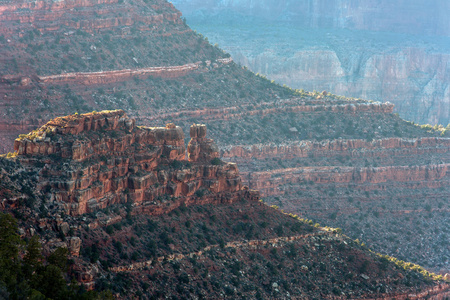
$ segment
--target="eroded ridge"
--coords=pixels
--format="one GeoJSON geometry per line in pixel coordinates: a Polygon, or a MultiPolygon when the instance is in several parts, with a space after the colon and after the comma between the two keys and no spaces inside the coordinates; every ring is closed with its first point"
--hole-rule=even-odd
{"type": "Polygon", "coordinates": [[[37,130],[16,139],[14,146],[19,161],[40,173],[39,189],[44,193],[48,193],[54,202],[61,205],[70,214],[77,215],[108,207],[113,204],[131,202],[137,210],[155,215],[166,213],[182,205],[209,203],[231,203],[242,198],[258,201],[258,194],[243,187],[237,166],[233,163],[222,163],[218,157],[218,149],[213,140],[206,138],[206,125],[191,125],[191,132],[202,132],[198,135],[191,134],[192,140],[186,154],[183,129],[170,123],[163,127],[137,127],[134,119],[127,117],[124,111],[117,110],[62,117],[52,120],[37,130]]]}

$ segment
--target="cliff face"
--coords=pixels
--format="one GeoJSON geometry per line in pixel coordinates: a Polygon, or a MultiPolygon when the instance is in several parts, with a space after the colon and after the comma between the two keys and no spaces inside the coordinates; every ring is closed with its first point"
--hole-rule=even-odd
{"type": "Polygon", "coordinates": [[[62,205],[67,213],[77,215],[105,208],[118,203],[133,203],[136,209],[152,214],[166,213],[181,205],[187,205],[197,203],[230,203],[241,197],[245,197],[249,192],[243,191],[238,170],[234,163],[211,165],[212,159],[218,157],[217,147],[212,140],[205,138],[206,126],[191,126],[191,141],[188,148],[189,166],[187,166],[183,129],[170,123],[164,128],[135,127],[135,120],[127,117],[124,111],[115,111],[66,116],[52,120],[37,130],[16,140],[14,146],[20,162],[42,175],[37,187],[44,193],[50,195],[52,201],[58,205],[62,205]],[[166,196],[174,199],[168,204],[166,196]]]}
{"type": "MultiPolygon", "coordinates": [[[[425,48],[412,48],[397,50],[392,53],[381,53],[373,54],[361,52],[358,56],[343,56],[338,49],[332,50],[300,50],[288,56],[274,54],[273,51],[265,51],[254,56],[246,56],[245,50],[231,49],[234,46],[230,46],[231,53],[238,61],[258,73],[265,74],[270,78],[298,89],[313,90],[326,90],[338,94],[379,101],[388,100],[395,104],[395,111],[408,120],[413,120],[420,123],[439,124],[448,124],[450,120],[450,74],[446,66],[450,60],[450,55],[446,53],[431,53],[425,48]]],[[[218,41],[223,45],[227,41],[218,41]]]]}

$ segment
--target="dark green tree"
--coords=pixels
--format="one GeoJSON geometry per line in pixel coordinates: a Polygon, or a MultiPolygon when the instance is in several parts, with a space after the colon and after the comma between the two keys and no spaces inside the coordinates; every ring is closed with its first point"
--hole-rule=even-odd
{"type": "Polygon", "coordinates": [[[22,245],[23,244],[18,233],[17,221],[11,215],[4,213],[0,213],[0,287],[3,286],[9,290],[14,288],[17,284],[17,276],[20,270],[19,257],[19,252],[22,245]]]}
{"type": "Polygon", "coordinates": [[[42,248],[37,235],[35,235],[29,241],[26,249],[26,253],[23,259],[23,272],[25,277],[30,280],[37,270],[43,266],[43,262],[44,258],[42,254],[41,255],[42,248]]]}

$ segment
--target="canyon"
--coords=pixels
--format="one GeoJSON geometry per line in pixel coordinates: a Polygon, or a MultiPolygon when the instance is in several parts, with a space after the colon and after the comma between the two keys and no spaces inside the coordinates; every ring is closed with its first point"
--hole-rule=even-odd
{"type": "MultiPolygon", "coordinates": [[[[202,124],[191,125],[189,132],[191,139],[186,148],[183,130],[171,122],[164,127],[136,126],[136,120],[127,116],[123,110],[115,110],[70,115],[56,118],[30,133],[21,135],[14,142],[15,154],[0,158],[2,185],[2,210],[20,217],[18,231],[23,236],[41,235],[44,252],[51,253],[62,247],[68,249],[72,262],[68,273],[87,289],[115,291],[117,297],[129,297],[130,291],[133,295],[164,295],[193,294],[218,297],[222,295],[273,296],[284,294],[302,297],[316,297],[319,293],[313,282],[320,285],[320,296],[331,299],[338,293],[364,299],[375,297],[403,297],[441,299],[449,294],[450,286],[444,281],[449,278],[432,274],[417,266],[399,261],[370,251],[360,243],[340,234],[340,229],[318,226],[295,215],[289,215],[268,206],[261,201],[259,192],[243,185],[236,164],[219,160],[220,151],[213,140],[207,138],[207,127],[202,124]],[[322,278],[325,271],[336,279],[332,285],[322,278]],[[193,283],[205,276],[209,278],[200,285],[193,283]],[[255,267],[263,269],[268,266],[268,272],[255,272],[255,267]],[[241,277],[242,284],[232,279],[237,276],[241,277]],[[273,267],[282,258],[283,266],[273,267]],[[215,278],[218,273],[222,277],[219,284],[215,278]],[[209,270],[214,270],[214,275],[204,275],[209,270]],[[371,283],[367,283],[368,278],[378,278],[371,283]],[[324,263],[325,256],[330,265],[326,267],[324,263]],[[163,278],[158,274],[169,274],[163,278]],[[296,274],[290,279],[288,274],[296,274]],[[298,285],[300,279],[304,284],[298,285]]],[[[429,144],[433,139],[424,139],[424,145],[429,144]]]]}
{"type": "MultiPolygon", "coordinates": [[[[44,251],[65,245],[75,257],[74,275],[89,288],[110,289],[123,296],[131,285],[136,297],[150,288],[157,295],[250,296],[280,297],[279,291],[305,297],[331,297],[340,295],[329,282],[313,283],[318,278],[341,278],[339,289],[355,298],[382,298],[385,286],[392,297],[428,290],[420,284],[421,275],[397,266],[384,274],[382,256],[373,256],[361,242],[378,252],[423,265],[429,270],[443,275],[449,272],[449,171],[450,127],[422,126],[406,121],[395,113],[400,105],[389,102],[362,100],[373,96],[368,94],[353,98],[335,95],[329,87],[311,92],[291,89],[254,74],[237,63],[242,60],[208,43],[215,38],[207,32],[207,38],[191,30],[171,3],[160,0],[121,1],[75,1],[0,2],[0,152],[7,153],[0,160],[1,209],[36,221],[31,224],[19,218],[20,232],[29,237],[36,232],[48,232],[44,251]],[[334,239],[333,230],[318,237],[256,248],[250,258],[243,240],[264,242],[327,230],[312,226],[317,223],[341,228],[350,239],[334,239]],[[151,261],[150,265],[112,275],[107,270],[151,261]],[[286,263],[296,278],[286,278],[282,259],[291,252],[307,258],[300,260],[293,253],[286,263]],[[321,264],[337,248],[339,254],[329,268],[321,264]],[[378,278],[378,273],[383,275],[375,286],[361,275],[378,278]],[[185,255],[182,266],[178,266],[172,255],[185,255]],[[297,217],[275,211],[259,200],[263,201],[297,217]],[[226,284],[210,273],[223,272],[226,284]],[[243,263],[237,274],[232,259],[243,263]],[[256,260],[257,270],[243,262],[256,260]],[[187,285],[192,282],[200,283],[192,292],[187,285]],[[234,278],[250,278],[240,286],[234,278]],[[402,284],[420,287],[413,292],[402,284]],[[188,254],[207,253],[198,259],[188,254]],[[299,221],[303,230],[293,230],[299,221]],[[389,285],[393,282],[401,284],[397,289],[389,285]],[[143,274],[150,279],[141,285],[143,274]],[[243,247],[229,247],[234,242],[243,247]]],[[[418,62],[417,82],[429,82],[421,70],[437,68],[436,79],[429,84],[446,90],[445,56],[430,55],[435,61],[422,65],[424,52],[413,47],[403,53],[403,66],[393,64],[399,57],[356,59],[362,63],[345,62],[339,53],[303,73],[314,74],[313,69],[322,69],[334,78],[332,70],[356,70],[369,61],[378,69],[387,63],[392,72],[411,79],[408,62],[418,62]]],[[[431,105],[422,118],[433,120],[446,119],[446,107],[444,103],[431,105]]],[[[343,32],[340,47],[354,34],[343,32]]],[[[378,76],[372,67],[363,71],[373,78],[378,76]]],[[[341,86],[351,86],[349,72],[341,86]]],[[[431,95],[441,95],[430,88],[431,95]]]]}
{"type": "Polygon", "coordinates": [[[115,111],[69,116],[52,120],[34,132],[16,139],[14,147],[19,161],[23,165],[33,169],[42,164],[44,159],[45,167],[38,171],[42,179],[37,183],[38,188],[50,197],[50,201],[63,205],[65,212],[71,215],[80,215],[100,209],[104,209],[114,204],[131,202],[141,210],[151,214],[162,214],[167,213],[181,205],[198,204],[198,193],[214,193],[209,197],[203,197],[202,203],[231,203],[241,197],[248,198],[251,192],[243,191],[237,167],[234,163],[210,165],[213,158],[218,158],[218,151],[213,140],[206,139],[206,127],[198,125],[191,126],[191,140],[188,146],[187,155],[191,164],[199,162],[204,164],[191,166],[189,170],[182,168],[186,155],[183,130],[170,123],[164,128],[135,127],[135,120],[127,117],[122,110],[115,111]],[[178,199],[173,203],[159,202],[165,194],[178,199]],[[63,163],[68,159],[75,162],[71,164],[63,163]],[[161,167],[165,162],[168,166],[166,170],[161,167]]]}

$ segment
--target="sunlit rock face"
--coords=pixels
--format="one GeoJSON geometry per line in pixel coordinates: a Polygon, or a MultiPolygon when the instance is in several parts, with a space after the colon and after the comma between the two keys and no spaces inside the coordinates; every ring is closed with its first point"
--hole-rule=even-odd
{"type": "Polygon", "coordinates": [[[298,89],[328,91],[337,94],[379,101],[389,101],[395,104],[396,110],[403,118],[421,123],[440,124],[447,125],[450,121],[450,72],[448,67],[450,59],[450,18],[441,12],[450,10],[449,1],[380,1],[376,2],[362,1],[353,1],[349,3],[342,1],[257,1],[216,1],[202,2],[194,0],[172,1],[179,7],[191,25],[232,54],[236,62],[245,65],[255,72],[266,75],[271,79],[298,89]]]}

